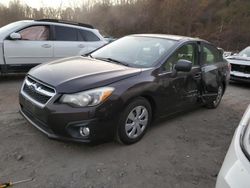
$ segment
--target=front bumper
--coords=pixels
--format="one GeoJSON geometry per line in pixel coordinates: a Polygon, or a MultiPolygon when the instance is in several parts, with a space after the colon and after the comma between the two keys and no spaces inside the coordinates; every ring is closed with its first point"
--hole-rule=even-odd
{"type": "Polygon", "coordinates": [[[94,141],[113,138],[116,122],[116,116],[112,116],[112,111],[109,104],[103,105],[98,107],[80,108],[74,108],[69,106],[65,104],[56,104],[57,97],[51,101],[43,107],[39,107],[21,94],[19,96],[20,108],[20,112],[27,121],[28,121],[35,127],[42,132],[46,134],[49,138],[67,141],[81,142],[88,143],[94,141]],[[79,132],[80,127],[88,127],[90,130],[90,134],[85,137],[81,136],[79,132]]]}
{"type": "Polygon", "coordinates": [[[230,76],[230,80],[235,81],[250,83],[250,74],[248,74],[240,72],[235,71],[231,71],[230,76]]]}
{"type": "Polygon", "coordinates": [[[242,150],[241,145],[241,138],[242,132],[245,126],[249,123],[250,115],[250,105],[248,109],[245,113],[241,121],[239,126],[236,130],[232,141],[226,156],[224,160],[223,164],[218,176],[216,184],[216,188],[249,188],[250,186],[250,162],[245,155],[242,150]]]}

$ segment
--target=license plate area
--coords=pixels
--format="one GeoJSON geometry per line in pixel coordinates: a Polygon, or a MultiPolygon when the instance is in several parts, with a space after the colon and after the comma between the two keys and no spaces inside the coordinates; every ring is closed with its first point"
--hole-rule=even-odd
{"type": "Polygon", "coordinates": [[[41,121],[46,124],[47,120],[46,110],[37,106],[37,105],[31,102],[25,98],[24,97],[23,103],[22,105],[25,110],[27,111],[33,116],[37,119],[41,121]]]}

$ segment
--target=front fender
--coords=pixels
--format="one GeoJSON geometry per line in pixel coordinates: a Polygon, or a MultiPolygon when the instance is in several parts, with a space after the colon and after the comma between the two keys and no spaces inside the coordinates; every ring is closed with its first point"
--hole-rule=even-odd
{"type": "Polygon", "coordinates": [[[155,77],[151,76],[146,76],[142,73],[140,74],[123,80],[112,84],[111,87],[114,87],[115,89],[114,95],[116,96],[116,100],[118,101],[119,111],[121,112],[129,102],[138,97],[145,97],[150,103],[155,110],[159,108],[156,107],[159,106],[160,100],[157,99],[157,93],[158,87],[159,87],[157,83],[153,81],[155,77]]]}

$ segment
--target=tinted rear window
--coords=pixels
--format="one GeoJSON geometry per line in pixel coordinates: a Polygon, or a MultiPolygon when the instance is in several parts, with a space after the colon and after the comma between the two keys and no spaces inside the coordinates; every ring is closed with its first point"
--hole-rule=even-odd
{"type": "Polygon", "coordinates": [[[58,41],[77,41],[77,30],[73,28],[60,26],[55,26],[55,39],[58,41]]]}
{"type": "Polygon", "coordinates": [[[78,40],[81,41],[100,41],[100,40],[93,32],[85,30],[78,30],[78,40]]]}

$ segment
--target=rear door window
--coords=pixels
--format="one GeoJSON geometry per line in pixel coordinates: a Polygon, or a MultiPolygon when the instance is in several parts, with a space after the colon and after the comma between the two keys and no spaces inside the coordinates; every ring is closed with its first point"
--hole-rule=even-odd
{"type": "Polygon", "coordinates": [[[211,64],[215,64],[216,63],[222,61],[222,56],[219,50],[215,47],[211,45],[207,44],[203,44],[203,45],[202,49],[203,47],[202,60],[203,64],[207,64],[207,65],[211,64]]]}
{"type": "Polygon", "coordinates": [[[85,30],[80,30],[79,28],[78,33],[78,40],[81,41],[90,41],[88,42],[100,41],[99,37],[96,36],[93,32],[85,30]]]}
{"type": "Polygon", "coordinates": [[[68,27],[60,26],[55,26],[55,40],[58,41],[77,41],[77,29],[72,28],[68,27]]]}

